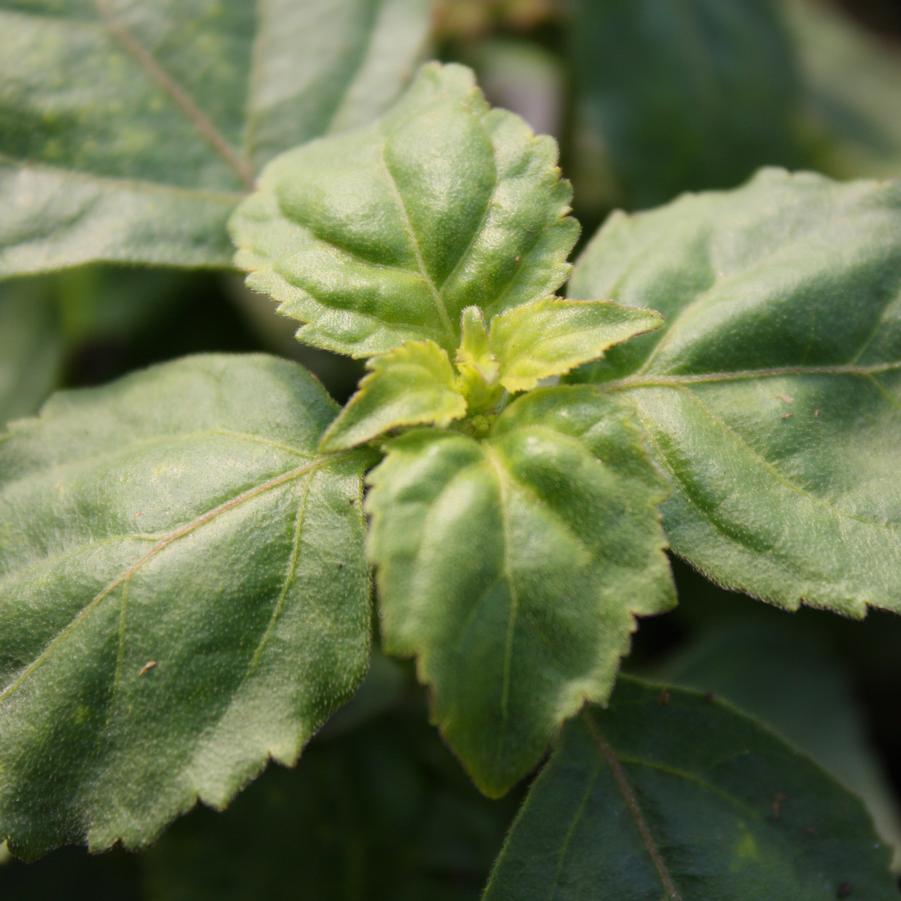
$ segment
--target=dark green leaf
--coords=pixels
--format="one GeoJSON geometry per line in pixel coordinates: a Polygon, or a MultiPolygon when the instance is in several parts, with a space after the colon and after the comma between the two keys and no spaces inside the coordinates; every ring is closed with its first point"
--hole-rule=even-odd
{"type": "Polygon", "coordinates": [[[586,374],[601,389],[634,404],[649,433],[658,461],[669,472],[674,490],[664,507],[664,523],[674,550],[717,582],[794,610],[802,602],[861,617],[868,604],[901,612],[901,481],[898,477],[898,450],[901,439],[901,182],[836,183],[818,176],[769,170],[738,191],[687,196],[662,209],[631,217],[614,214],[579,261],[570,289],[577,295],[609,296],[623,304],[657,309],[667,318],[667,327],[612,350],[586,374]]]}
{"type": "Polygon", "coordinates": [[[818,168],[843,177],[877,176],[886,177],[896,176],[901,170],[901,118],[898,99],[901,94],[901,55],[892,42],[882,40],[850,16],[842,14],[837,5],[809,0],[787,0],[785,7],[804,78],[808,116],[820,133],[821,148],[818,168]]]}
{"type": "Polygon", "coordinates": [[[589,126],[599,134],[622,188],[627,205],[643,207],[666,201],[682,190],[734,186],[763,164],[793,164],[800,161],[795,122],[799,108],[800,84],[790,41],[776,0],[689,0],[662,4],[654,0],[577,0],[572,27],[574,58],[582,95],[579,107],[589,126]]]}
{"type": "Polygon", "coordinates": [[[266,774],[223,815],[201,810],[177,824],[143,857],[149,901],[246,901],[253,898],[281,901],[344,899],[362,901],[476,901],[513,812],[508,804],[489,803],[468,786],[448,753],[416,712],[416,716],[388,716],[353,734],[333,741],[312,743],[297,771],[276,770],[266,774]]]}
{"type": "Polygon", "coordinates": [[[663,669],[667,680],[722,696],[757,717],[806,752],[863,799],[883,840],[895,849],[895,860],[901,863],[901,823],[891,787],[867,739],[866,730],[849,678],[835,652],[815,639],[793,620],[781,623],[779,628],[764,624],[738,623],[712,632],[678,653],[663,669]]]}
{"type": "Polygon", "coordinates": [[[427,23],[426,0],[311,0],[260,4],[204,0],[128,3],[117,0],[5,0],[0,3],[0,79],[5,87],[0,106],[0,276],[56,269],[98,259],[182,266],[229,266],[231,255],[225,220],[264,163],[279,152],[307,140],[371,120],[396,94],[421,46],[427,23]]]}
{"type": "Polygon", "coordinates": [[[559,748],[535,784],[509,835],[486,892],[484,901],[598,901],[612,897],[620,901],[773,901],[779,899],[822,901],[842,897],[897,901],[897,888],[889,873],[887,849],[879,844],[863,806],[812,762],[727,704],[682,689],[666,689],[623,677],[607,712],[591,708],[566,728],[559,748]]]}
{"type": "Polygon", "coordinates": [[[56,395],[37,419],[20,421],[0,441],[0,831],[19,855],[33,857],[59,844],[85,839],[93,849],[144,844],[198,799],[220,808],[272,758],[291,765],[310,736],[363,678],[368,653],[369,591],[360,506],[362,456],[319,456],[316,447],[336,408],[322,388],[297,365],[261,356],[190,358],[135,374],[106,388],[56,395]]]}
{"type": "Polygon", "coordinates": [[[483,443],[458,432],[415,430],[391,443],[386,460],[373,472],[367,510],[371,513],[370,554],[377,567],[383,642],[388,653],[418,657],[419,678],[433,686],[433,716],[479,787],[490,796],[501,795],[536,764],[562,721],[577,711],[585,699],[606,701],[638,614],[654,614],[673,606],[674,597],[655,506],[662,496],[658,478],[647,463],[631,418],[617,405],[587,388],[537,389],[506,408],[483,443]]]}
{"type": "Polygon", "coordinates": [[[247,284],[279,301],[281,312],[304,323],[297,336],[310,344],[359,357],[382,353],[410,339],[432,339],[452,353],[459,343],[461,311],[470,304],[480,306],[489,316],[554,292],[570,273],[566,259],[578,235],[578,224],[568,216],[571,190],[559,176],[556,144],[550,137],[536,137],[519,117],[501,110],[490,110],[467,68],[432,64],[424,66],[408,91],[382,119],[366,129],[317,141],[279,156],[261,175],[259,191],[240,206],[230,224],[238,249],[237,264],[251,273],[247,284]]]}

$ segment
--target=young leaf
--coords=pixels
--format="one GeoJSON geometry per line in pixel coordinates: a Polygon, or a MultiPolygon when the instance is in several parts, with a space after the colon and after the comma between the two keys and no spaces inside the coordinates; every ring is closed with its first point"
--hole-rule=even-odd
{"type": "Polygon", "coordinates": [[[0,443],[0,834],[20,856],[34,857],[59,844],[85,838],[92,849],[146,844],[173,818],[200,800],[220,808],[272,758],[291,765],[310,736],[361,680],[368,656],[369,591],[360,503],[363,455],[318,455],[316,447],[336,408],[322,388],[297,365],[261,356],[206,356],[158,366],[103,388],[56,395],[36,419],[17,422],[0,443]]]}
{"type": "Polygon", "coordinates": [[[890,901],[897,899],[897,889],[888,870],[888,853],[878,842],[863,806],[810,760],[725,703],[683,689],[664,688],[623,677],[607,712],[589,708],[565,729],[561,744],[534,785],[507,839],[484,896],[486,901],[593,901],[598,898],[743,901],[791,898],[806,901],[843,897],[890,901]]]}
{"type": "Polygon", "coordinates": [[[491,321],[489,344],[499,364],[499,383],[512,392],[526,391],[536,386],[541,379],[564,374],[578,366],[601,357],[610,347],[660,327],[663,318],[652,311],[625,307],[604,301],[567,300],[551,297],[508,311],[491,321]]]}
{"type": "Polygon", "coordinates": [[[670,474],[674,490],[664,507],[664,523],[674,550],[717,582],[794,610],[802,602],[861,617],[869,604],[901,612],[901,483],[896,474],[901,423],[901,182],[836,183],[812,174],[791,175],[771,169],[737,191],[685,197],[660,210],[631,217],[616,214],[593,241],[577,265],[572,291],[611,297],[623,304],[659,309],[666,318],[666,328],[611,351],[585,375],[600,388],[633,404],[651,435],[656,458],[670,474]]]}
{"type": "Polygon", "coordinates": [[[216,0],[131,4],[110,0],[60,5],[2,0],[0,7],[0,181],[0,276],[56,269],[99,260],[186,266],[229,266],[232,252],[225,228],[226,217],[272,156],[303,141],[367,122],[390,102],[407,76],[428,28],[428,4],[423,0],[305,0],[301,3],[221,3],[216,0]]]}
{"type": "Polygon", "coordinates": [[[362,130],[314,142],[280,156],[263,171],[257,193],[242,203],[230,222],[239,267],[249,271],[248,284],[280,301],[280,311],[304,323],[297,335],[303,342],[358,357],[380,354],[410,339],[433,339],[450,353],[458,347],[462,309],[475,304],[491,315],[555,292],[570,272],[565,261],[578,235],[578,224],[568,216],[571,190],[559,176],[556,144],[550,137],[535,137],[523,121],[509,112],[489,109],[467,68],[427,64],[406,93],[380,121],[362,130]]]}
{"type": "Polygon", "coordinates": [[[739,183],[761,166],[769,164],[796,165],[804,162],[806,149],[799,140],[802,86],[779,0],[690,0],[661,6],[654,0],[576,0],[571,30],[576,82],[580,88],[579,110],[587,127],[601,139],[628,206],[646,207],[666,201],[685,189],[730,187],[739,183]]]}
{"type": "Polygon", "coordinates": [[[502,414],[483,443],[461,433],[416,430],[390,443],[387,459],[371,473],[367,509],[372,517],[369,551],[377,568],[383,643],[389,654],[418,657],[419,677],[433,687],[433,716],[479,787],[488,795],[500,796],[537,763],[556,729],[588,699],[603,703],[610,692],[622,655],[627,652],[635,615],[657,613],[672,607],[674,596],[656,506],[663,494],[657,476],[647,463],[630,417],[617,405],[588,388],[561,387],[538,390],[514,402],[502,414]]]}
{"type": "Polygon", "coordinates": [[[323,436],[321,448],[328,450],[346,449],[366,442],[396,427],[432,423],[442,427],[466,414],[466,402],[455,386],[456,377],[446,351],[430,340],[407,343],[370,360],[367,367],[370,371],[361,382],[358,390],[323,436]]]}

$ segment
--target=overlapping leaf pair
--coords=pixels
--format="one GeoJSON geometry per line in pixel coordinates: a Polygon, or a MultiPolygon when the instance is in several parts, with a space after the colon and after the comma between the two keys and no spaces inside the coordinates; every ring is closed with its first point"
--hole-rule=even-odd
{"type": "Polygon", "coordinates": [[[675,602],[656,508],[666,492],[641,448],[640,434],[628,411],[591,389],[561,386],[539,389],[509,404],[510,397],[601,356],[609,347],[660,325],[660,316],[647,310],[548,296],[563,282],[577,226],[568,216],[569,187],[559,177],[552,141],[534,136],[513,114],[489,109],[464,68],[427,66],[395,110],[365,132],[313,144],[280,158],[263,174],[259,192],[238,210],[231,226],[251,284],[275,294],[284,312],[306,321],[298,337],[356,355],[376,353],[358,392],[328,429],[320,446],[327,451],[351,448],[403,427],[421,426],[388,443],[386,460],[370,475],[370,558],[377,568],[383,644],[390,653],[417,656],[420,676],[433,686],[434,716],[482,790],[500,795],[534,766],[560,723],[587,700],[606,701],[637,614],[666,610],[675,602]]]}
{"type": "MultiPolygon", "coordinates": [[[[901,194],[897,183],[839,185],[815,176],[768,171],[737,192],[686,197],[658,212],[612,218],[585,252],[569,287],[582,301],[557,298],[577,232],[552,140],[534,136],[518,117],[488,107],[465,68],[430,65],[382,120],[358,130],[315,141],[274,159],[231,220],[240,265],[299,322],[302,341],[371,361],[359,391],[341,413],[313,378],[294,364],[263,357],[200,357],[157,367],[96,391],[61,395],[0,439],[0,825],[16,851],[30,856],[84,835],[94,848],[144,844],[197,799],[222,807],[271,758],[287,763],[361,680],[368,654],[369,595],[362,481],[379,445],[386,458],[370,473],[368,559],[376,568],[382,640],[388,653],[416,657],[420,677],[432,687],[433,717],[483,792],[498,796],[535,766],[561,724],[587,701],[606,702],[637,616],[659,612],[675,603],[665,544],[720,581],[793,610],[802,600],[858,616],[871,603],[901,611],[901,489],[894,475],[899,430],[901,194]],[[566,375],[570,383],[538,387],[542,379],[566,375]]],[[[541,817],[548,784],[563,778],[576,825],[602,771],[613,788],[622,780],[616,754],[646,749],[651,689],[626,689],[623,733],[598,743],[590,724],[574,725],[522,821],[541,817]]],[[[726,720],[693,697],[682,706],[702,725],[726,720]]],[[[510,842],[498,881],[516,870],[525,844],[510,842]]],[[[641,759],[663,768],[679,741],[641,759]]],[[[818,887],[825,853],[805,871],[818,887]]],[[[822,784],[807,772],[798,789],[822,784]]],[[[689,755],[686,772],[708,766],[689,755]]]]}

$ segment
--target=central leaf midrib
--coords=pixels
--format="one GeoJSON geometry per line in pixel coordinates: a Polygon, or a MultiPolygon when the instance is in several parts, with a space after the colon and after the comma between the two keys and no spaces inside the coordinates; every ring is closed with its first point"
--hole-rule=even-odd
{"type": "Polygon", "coordinates": [[[582,720],[591,739],[602,760],[607,766],[629,814],[638,832],[641,842],[653,865],[668,901],[682,901],[682,897],[675,883],[664,858],[640,807],[637,797],[620,762],[617,753],[607,742],[591,714],[586,709],[582,716],[582,720]]]}
{"type": "Polygon", "coordinates": [[[901,360],[867,365],[850,363],[815,366],[791,366],[754,369],[717,371],[695,373],[659,374],[647,373],[637,374],[605,382],[594,383],[594,387],[603,392],[612,392],[646,388],[667,387],[676,387],[690,385],[745,381],[752,381],[756,379],[801,377],[834,376],[868,377],[890,372],[901,371],[901,360]]]}
{"type": "Polygon", "coordinates": [[[416,260],[418,270],[428,289],[443,329],[449,342],[446,348],[451,349],[457,344],[456,332],[450,318],[446,303],[443,296],[428,271],[422,252],[419,240],[412,223],[402,192],[395,176],[385,156],[385,148],[383,143],[380,155],[382,165],[388,177],[388,182],[397,207],[401,215],[411,248],[416,260]]]}
{"type": "Polygon", "coordinates": [[[136,38],[126,26],[121,23],[109,5],[109,0],[93,0],[99,16],[99,24],[109,36],[167,96],[188,122],[198,137],[219,156],[232,171],[245,189],[254,190],[254,173],[250,162],[234,150],[215,123],[208,117],[183,87],[136,38]]]}

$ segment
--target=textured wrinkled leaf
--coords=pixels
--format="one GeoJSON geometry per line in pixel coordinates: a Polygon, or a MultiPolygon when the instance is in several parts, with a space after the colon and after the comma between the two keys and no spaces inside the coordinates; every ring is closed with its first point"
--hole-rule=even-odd
{"type": "Polygon", "coordinates": [[[423,0],[284,0],[263,4],[189,0],[131,3],[120,0],[73,0],[64,4],[42,0],[0,2],[0,79],[5,87],[0,107],[0,275],[45,271],[97,260],[188,266],[229,266],[232,253],[224,224],[230,212],[265,163],[280,151],[312,138],[370,121],[394,96],[408,75],[426,33],[428,4],[423,0]]]}
{"type": "Polygon", "coordinates": [[[414,715],[387,716],[352,734],[330,741],[314,741],[297,770],[268,772],[221,816],[201,809],[173,826],[143,857],[148,901],[244,901],[257,897],[275,901],[362,899],[401,901],[477,901],[513,812],[510,805],[487,801],[475,791],[417,710],[414,715]]]}
{"type": "Polygon", "coordinates": [[[840,897],[895,901],[898,891],[888,870],[888,850],[879,844],[862,804],[806,757],[727,704],[683,689],[667,689],[622,677],[607,712],[591,708],[565,729],[560,746],[534,785],[506,841],[485,894],[486,901],[593,901],[604,898],[680,901],[769,901],[777,898],[819,901],[840,897]]]}
{"type": "Polygon", "coordinates": [[[643,207],[666,201],[685,189],[730,187],[741,182],[763,164],[795,165],[804,160],[795,122],[800,108],[801,83],[778,0],[691,0],[661,4],[653,0],[577,0],[570,30],[576,75],[580,90],[580,111],[588,127],[599,135],[628,207],[643,207]]]}
{"type": "Polygon", "coordinates": [[[651,311],[628,308],[604,301],[587,301],[546,298],[509,311],[493,319],[490,328],[489,344],[499,363],[499,383],[512,392],[531,390],[541,379],[565,374],[580,365],[601,357],[611,347],[662,325],[660,316],[651,311]]]}
{"type": "Polygon", "coordinates": [[[444,426],[466,414],[466,401],[456,388],[454,371],[446,351],[430,340],[409,342],[369,361],[369,372],[360,383],[359,389],[325,433],[322,448],[334,450],[347,448],[366,442],[396,427],[428,423],[444,426]]]}
{"type": "Polygon", "coordinates": [[[667,327],[612,350],[584,376],[635,406],[650,435],[657,460],[669,472],[674,490],[664,507],[664,524],[674,550],[716,581],[793,610],[803,602],[860,617],[868,604],[901,612],[901,482],[898,471],[901,418],[901,182],[836,183],[819,176],[769,170],[734,192],[687,196],[662,209],[631,217],[616,213],[594,239],[579,262],[570,287],[574,294],[608,296],[623,304],[660,310],[667,327]]]}
{"type": "Polygon", "coordinates": [[[296,364],[260,356],[205,356],[159,366],[99,389],[56,395],[37,419],[19,421],[0,443],[0,833],[21,856],[33,857],[61,843],[85,839],[93,849],[144,844],[199,799],[220,808],[272,758],[291,765],[312,733],[361,680],[368,655],[368,580],[360,505],[362,456],[318,456],[316,447],[336,408],[319,384],[296,364]]]}
{"type": "Polygon", "coordinates": [[[297,336],[305,342],[357,357],[384,352],[409,339],[432,339],[452,353],[460,338],[460,315],[465,306],[478,305],[490,315],[554,292],[569,275],[566,259],[578,235],[578,224],[568,216],[571,188],[558,176],[556,143],[550,137],[536,137],[519,117],[501,110],[490,110],[467,68],[432,64],[423,67],[407,92],[380,121],[361,130],[320,140],[281,155],[264,170],[257,192],[241,204],[231,221],[231,233],[238,247],[237,266],[250,272],[248,285],[279,300],[281,312],[304,323],[297,336]]]}
{"type": "Polygon", "coordinates": [[[419,677],[433,688],[433,717],[479,787],[488,795],[501,795],[537,763],[561,721],[576,712],[586,698],[604,703],[635,625],[634,615],[658,613],[673,606],[674,596],[655,504],[663,497],[659,480],[647,462],[631,418],[616,404],[585,388],[537,389],[506,408],[483,443],[458,432],[418,429],[390,443],[387,459],[371,473],[367,509],[371,516],[370,557],[377,566],[383,646],[390,654],[418,657],[419,677]]]}
{"type": "Polygon", "coordinates": [[[817,761],[864,801],[884,842],[894,848],[895,865],[901,864],[901,820],[888,779],[867,739],[866,726],[853,693],[851,679],[833,649],[823,644],[792,620],[775,625],[739,623],[717,629],[677,653],[665,666],[666,680],[703,691],[713,691],[764,722],[817,761]]]}
{"type": "Polygon", "coordinates": [[[0,429],[10,419],[34,413],[54,388],[62,367],[64,347],[59,311],[55,305],[40,287],[27,282],[5,284],[0,289],[0,429]]]}

